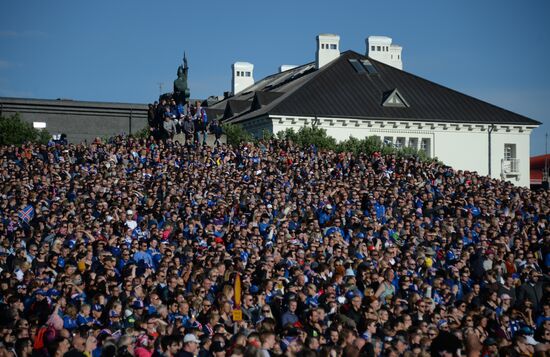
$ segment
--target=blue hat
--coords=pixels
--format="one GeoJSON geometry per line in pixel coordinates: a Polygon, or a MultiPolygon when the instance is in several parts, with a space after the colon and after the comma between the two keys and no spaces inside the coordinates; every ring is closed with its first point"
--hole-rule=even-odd
{"type": "Polygon", "coordinates": [[[259,287],[255,285],[251,285],[253,286],[250,286],[249,291],[251,294],[255,294],[258,293],[259,289],[259,287]]]}
{"type": "Polygon", "coordinates": [[[356,236],[358,238],[363,239],[365,238],[365,234],[363,232],[359,232],[356,236]]]}
{"type": "Polygon", "coordinates": [[[345,295],[345,297],[349,300],[353,299],[355,296],[355,295],[354,291],[350,291],[352,290],[348,291],[345,295]]]}
{"type": "Polygon", "coordinates": [[[138,299],[134,301],[132,305],[132,308],[136,309],[140,309],[144,308],[144,302],[138,299]]]}
{"type": "Polygon", "coordinates": [[[45,296],[47,295],[45,291],[41,289],[40,289],[36,291],[35,290],[35,295],[40,295],[45,296]]]}
{"type": "Polygon", "coordinates": [[[99,304],[95,304],[92,306],[92,310],[94,311],[101,312],[103,310],[103,306],[99,304]]]}
{"type": "Polygon", "coordinates": [[[58,296],[62,295],[60,291],[56,289],[50,289],[49,291],[48,289],[48,294],[50,297],[53,296],[58,296]]]}
{"type": "Polygon", "coordinates": [[[109,315],[111,317],[119,317],[119,314],[114,310],[110,310],[109,315]]]}

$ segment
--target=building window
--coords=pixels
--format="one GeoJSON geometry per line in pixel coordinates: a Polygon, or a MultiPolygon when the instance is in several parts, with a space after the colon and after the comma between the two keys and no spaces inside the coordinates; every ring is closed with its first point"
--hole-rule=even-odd
{"type": "Polygon", "coordinates": [[[393,137],[384,137],[384,142],[383,140],[384,145],[391,146],[393,146],[393,137]]]}
{"type": "Polygon", "coordinates": [[[418,138],[409,138],[409,145],[407,145],[411,148],[416,149],[414,150],[418,149],[418,138]]]}
{"type": "Polygon", "coordinates": [[[330,49],[336,50],[337,49],[337,45],[335,44],[331,44],[330,47],[330,49]]]}
{"type": "Polygon", "coordinates": [[[251,77],[251,72],[250,71],[246,71],[245,74],[246,77],[251,77]]]}
{"type": "Polygon", "coordinates": [[[431,156],[431,139],[429,138],[423,138],[421,141],[421,146],[420,150],[424,152],[427,156],[431,156]]]}
{"type": "Polygon", "coordinates": [[[504,159],[507,160],[515,159],[516,157],[516,144],[504,144],[504,159]]]}
{"type": "Polygon", "coordinates": [[[375,51],[375,47],[373,44],[371,47],[371,51],[375,51]]]}
{"type": "Polygon", "coordinates": [[[393,55],[391,55],[391,59],[393,60],[393,55]]]}
{"type": "Polygon", "coordinates": [[[398,148],[403,148],[405,145],[405,137],[398,137],[396,138],[395,147],[398,148]]]}
{"type": "Polygon", "coordinates": [[[400,58],[400,55],[397,55],[399,61],[400,58]]]}
{"type": "Polygon", "coordinates": [[[377,46],[377,51],[381,51],[381,46],[377,46]]]}

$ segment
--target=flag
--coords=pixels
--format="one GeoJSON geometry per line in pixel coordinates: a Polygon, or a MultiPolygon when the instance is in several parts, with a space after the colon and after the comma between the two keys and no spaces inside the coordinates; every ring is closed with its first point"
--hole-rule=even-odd
{"type": "Polygon", "coordinates": [[[22,209],[18,212],[18,217],[26,223],[29,223],[33,218],[35,214],[35,210],[32,205],[28,205],[22,209]]]}

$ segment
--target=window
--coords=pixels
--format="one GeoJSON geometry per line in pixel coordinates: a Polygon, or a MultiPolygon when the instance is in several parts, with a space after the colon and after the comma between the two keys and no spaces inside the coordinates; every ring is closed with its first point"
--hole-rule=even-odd
{"type": "Polygon", "coordinates": [[[381,46],[377,46],[377,51],[381,51],[381,46]]]}
{"type": "Polygon", "coordinates": [[[398,137],[397,139],[396,137],[395,147],[398,148],[403,148],[405,145],[405,139],[406,141],[405,137],[398,137]]]}
{"type": "Polygon", "coordinates": [[[399,61],[400,58],[400,55],[397,55],[399,61]]]}
{"type": "Polygon", "coordinates": [[[386,51],[388,51],[389,50],[387,45],[386,47],[386,51]]]}
{"type": "Polygon", "coordinates": [[[516,157],[516,144],[504,144],[504,159],[507,160],[515,159],[516,157]]]}
{"type": "Polygon", "coordinates": [[[393,60],[393,55],[391,55],[391,59],[393,60]]]}
{"type": "Polygon", "coordinates": [[[337,45],[335,44],[331,44],[330,47],[330,49],[336,50],[337,49],[337,45]]]}
{"type": "Polygon", "coordinates": [[[368,72],[369,74],[373,74],[377,73],[377,71],[373,64],[368,60],[361,60],[361,62],[365,68],[368,72]]]}
{"type": "Polygon", "coordinates": [[[421,141],[421,151],[426,152],[424,153],[428,156],[430,156],[431,144],[431,139],[429,138],[423,138],[421,141]]]}
{"type": "Polygon", "coordinates": [[[250,71],[246,71],[245,74],[246,77],[251,77],[251,72],[250,71]]]}
{"type": "Polygon", "coordinates": [[[384,145],[391,146],[393,146],[393,137],[384,137],[384,142],[383,140],[384,145]]]}
{"type": "Polygon", "coordinates": [[[371,51],[375,51],[375,47],[373,44],[371,47],[371,51]]]}
{"type": "Polygon", "coordinates": [[[362,73],[366,73],[366,71],[365,67],[361,65],[358,60],[354,59],[349,59],[349,61],[352,65],[357,73],[361,74],[362,73]]]}
{"type": "Polygon", "coordinates": [[[389,91],[384,93],[382,105],[385,107],[403,107],[401,108],[409,107],[409,105],[405,100],[401,94],[397,89],[393,89],[395,90],[389,91]]]}
{"type": "Polygon", "coordinates": [[[409,147],[415,149],[415,151],[418,147],[418,138],[409,138],[409,145],[408,145],[409,147]]]}

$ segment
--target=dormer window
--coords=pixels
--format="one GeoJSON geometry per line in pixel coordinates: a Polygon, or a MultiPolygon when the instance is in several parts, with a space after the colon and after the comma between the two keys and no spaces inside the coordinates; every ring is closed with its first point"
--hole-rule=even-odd
{"type": "Polygon", "coordinates": [[[409,105],[402,96],[397,89],[392,90],[394,91],[386,92],[383,98],[383,103],[381,104],[385,107],[404,108],[409,107],[409,105]]]}

